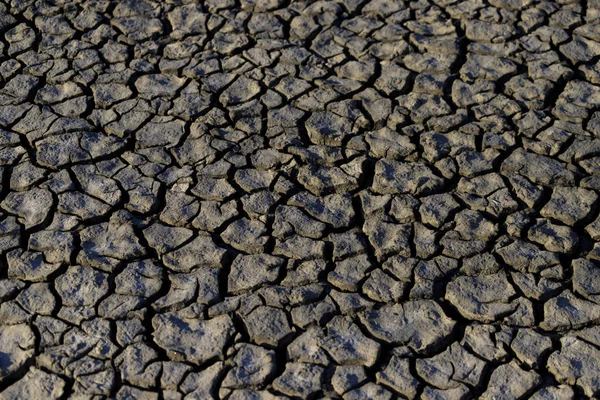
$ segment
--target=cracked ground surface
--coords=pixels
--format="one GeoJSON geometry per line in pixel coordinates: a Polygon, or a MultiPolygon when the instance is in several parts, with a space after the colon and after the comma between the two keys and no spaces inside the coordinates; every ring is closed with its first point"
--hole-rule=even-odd
{"type": "Polygon", "coordinates": [[[125,1],[2,0],[0,12],[0,399],[344,399],[569,399],[600,396],[600,1],[475,0],[363,1],[209,0],[125,1]]]}

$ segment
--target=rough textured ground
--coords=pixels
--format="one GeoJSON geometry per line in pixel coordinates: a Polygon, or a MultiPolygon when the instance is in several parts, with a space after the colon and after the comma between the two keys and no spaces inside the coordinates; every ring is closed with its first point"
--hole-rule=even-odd
{"type": "Polygon", "coordinates": [[[0,10],[0,399],[281,399],[286,398],[379,399],[568,399],[600,395],[600,1],[472,0],[356,0],[322,1],[250,0],[83,1],[3,0],[0,10]]]}

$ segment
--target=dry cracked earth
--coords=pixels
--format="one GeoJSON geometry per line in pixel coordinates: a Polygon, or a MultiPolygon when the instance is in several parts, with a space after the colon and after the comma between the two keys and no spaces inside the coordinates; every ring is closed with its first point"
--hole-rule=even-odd
{"type": "Polygon", "coordinates": [[[600,1],[474,0],[347,0],[329,1],[247,0],[88,1],[2,0],[0,7],[0,399],[9,399],[369,399],[571,399],[600,396],[600,1]]]}

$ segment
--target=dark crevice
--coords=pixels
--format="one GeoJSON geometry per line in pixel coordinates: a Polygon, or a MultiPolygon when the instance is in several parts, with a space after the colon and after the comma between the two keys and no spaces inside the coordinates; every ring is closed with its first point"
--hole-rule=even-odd
{"type": "MultiPolygon", "coordinates": [[[[579,69],[599,63],[600,55],[567,53],[576,40],[575,30],[596,14],[587,0],[572,5],[532,2],[522,9],[495,1],[473,4],[445,2],[375,3],[364,0],[341,2],[237,1],[202,3],[197,21],[195,4],[132,2],[70,4],[18,1],[0,6],[5,14],[0,19],[0,152],[0,339],[6,327],[16,324],[6,312],[22,290],[11,288],[13,269],[24,268],[13,257],[9,268],[7,252],[28,248],[31,235],[51,228],[73,234],[73,250],[59,268],[43,279],[57,303],[49,316],[67,325],[57,347],[44,348],[39,315],[27,315],[35,340],[34,355],[5,376],[0,370],[0,392],[23,379],[29,369],[53,351],[59,353],[74,340],[92,341],[75,322],[58,318],[65,302],[55,283],[72,266],[83,262],[95,250],[83,249],[82,232],[97,224],[130,224],[144,254],[126,258],[120,254],[121,237],[108,238],[105,251],[119,264],[108,272],[108,290],[92,308],[98,318],[101,303],[119,291],[117,278],[130,262],[152,261],[160,268],[159,285],[143,303],[124,313],[123,320],[140,319],[142,333],[137,337],[157,354],[151,363],[193,359],[196,343],[186,343],[185,319],[212,320],[225,302],[240,303],[226,312],[233,324],[233,337],[221,346],[222,353],[199,365],[186,361],[182,381],[223,361],[223,369],[201,396],[234,399],[234,393],[222,388],[239,344],[260,342],[246,329],[246,313],[258,306],[279,301],[294,332],[274,346],[260,345],[276,352],[271,374],[245,387],[298,398],[344,397],[332,385],[338,359],[317,344],[307,344],[306,353],[323,351],[323,378],[310,392],[278,386],[291,360],[288,351],[303,333],[318,325],[324,340],[331,340],[327,324],[344,310],[365,337],[381,345],[375,364],[366,367],[366,382],[378,383],[396,399],[404,396],[378,379],[393,355],[406,350],[410,374],[417,380],[416,398],[423,397],[429,384],[417,367],[418,360],[435,358],[457,342],[485,366],[477,384],[466,383],[469,399],[495,390],[492,374],[501,365],[512,362],[541,376],[541,386],[558,386],[554,370],[547,365],[551,352],[565,353],[561,339],[598,324],[597,318],[561,303],[558,317],[547,304],[568,289],[595,312],[587,294],[575,291],[573,259],[586,258],[600,266],[596,233],[585,229],[600,216],[600,203],[594,202],[584,218],[570,227],[580,239],[572,254],[558,254],[563,273],[559,287],[536,298],[512,274],[523,271],[507,264],[497,251],[517,238],[532,244],[530,229],[541,219],[564,226],[559,218],[543,218],[540,213],[558,186],[585,187],[599,194],[600,184],[593,163],[598,152],[572,152],[585,139],[593,147],[598,135],[591,116],[600,109],[595,103],[598,78],[579,69]],[[265,280],[239,295],[228,291],[233,260],[245,253],[223,236],[228,227],[240,219],[263,221],[267,239],[259,253],[274,254],[288,237],[276,237],[277,223],[289,223],[294,235],[303,238],[294,221],[276,220],[276,211],[304,191],[319,197],[339,192],[351,198],[351,210],[324,210],[325,202],[298,208],[300,217],[318,221],[318,212],[352,213],[350,223],[335,227],[329,222],[309,239],[324,244],[319,267],[308,273],[304,289],[288,283],[304,261],[278,255],[285,264],[265,279],[260,270],[238,279],[265,280]],[[465,257],[458,257],[445,271],[435,262],[453,252],[441,239],[457,232],[457,214],[471,209],[495,226],[480,253],[493,255],[514,294],[506,300],[516,308],[520,298],[531,303],[534,320],[530,327],[504,326],[516,309],[490,316],[465,317],[460,296],[448,292],[448,283],[464,275],[465,257]],[[226,252],[216,267],[218,279],[211,304],[200,304],[202,281],[196,287],[194,295],[162,309],[159,299],[176,294],[178,274],[162,262],[164,256],[149,244],[143,231],[155,222],[165,225],[165,243],[172,239],[169,221],[192,232],[192,236],[168,249],[182,253],[201,234],[226,252]],[[376,337],[365,320],[371,311],[384,311],[391,304],[431,304],[440,307],[417,327],[382,314],[383,329],[433,329],[443,316],[455,321],[452,330],[427,351],[416,352],[417,340],[433,332],[416,331],[398,344],[376,337]],[[473,104],[451,89],[458,79],[470,76],[470,56],[475,50],[499,58],[503,43],[516,48],[507,56],[517,67],[505,74],[482,62],[478,75],[495,74],[493,102],[503,98],[519,111],[499,110],[488,104],[473,104]],[[193,189],[211,174],[225,180],[233,190],[217,203],[235,205],[235,214],[222,220],[202,207],[194,216],[167,221],[164,212],[184,214],[165,200],[174,191],[181,191],[206,206],[193,189]],[[25,230],[26,214],[44,205],[33,202],[12,213],[6,203],[16,166],[28,162],[45,172],[18,189],[19,193],[42,187],[52,192],[52,203],[43,221],[25,230]],[[567,69],[534,104],[514,92],[514,77],[529,78],[530,64],[539,55],[567,69]],[[552,350],[543,353],[533,369],[520,360],[517,352],[494,337],[502,328],[514,336],[527,327],[552,340],[552,350]],[[72,190],[103,202],[103,190],[115,182],[121,198],[102,213],[83,220],[59,208],[59,194],[72,190]],[[459,204],[439,227],[424,223],[435,239],[430,251],[418,234],[424,196],[449,192],[459,204]],[[11,105],[41,108],[40,88],[47,92],[50,113],[66,100],[85,95],[82,110],[71,120],[58,116],[48,129],[34,126],[39,121],[11,105]],[[305,126],[314,110],[352,115],[349,132],[324,140],[305,126]],[[327,277],[355,253],[365,254],[368,264],[353,291],[335,287],[327,277]],[[387,283],[403,283],[403,293],[390,304],[369,298],[366,282],[379,271],[391,274],[387,283]],[[259,82],[259,89],[248,101],[257,105],[250,111],[220,99],[242,75],[259,82]],[[480,325],[494,328],[488,345],[506,351],[506,356],[489,361],[466,343],[467,331],[480,325]],[[132,93],[104,108],[94,95],[92,84],[122,79],[132,93]],[[185,82],[163,97],[148,92],[160,87],[142,88],[137,80],[151,73],[185,78],[185,82]],[[177,315],[185,322],[171,327],[182,345],[167,349],[158,344],[155,317],[177,315]],[[236,180],[237,171],[254,169],[259,158],[276,176],[266,188],[236,180]],[[394,169],[378,171],[379,153],[391,165],[417,164],[443,181],[431,194],[422,189],[433,178],[394,169]],[[409,141],[414,149],[398,157],[375,140],[385,135],[384,126],[409,141]],[[362,237],[360,248],[334,258],[335,235],[357,231],[362,237]],[[183,135],[168,141],[169,131],[149,130],[152,118],[170,118],[184,122],[183,135]],[[34,31],[34,44],[17,52],[8,32],[22,23],[34,31]],[[159,183],[150,210],[136,210],[136,197],[145,189],[137,176],[159,183]],[[534,206],[510,180],[519,172],[543,191],[534,206]],[[38,80],[25,97],[4,93],[19,74],[35,74],[38,80]],[[399,88],[381,88],[387,64],[396,64],[408,71],[399,88]],[[338,74],[355,61],[375,66],[368,78],[338,80],[338,74]],[[386,230],[366,232],[376,219],[385,224],[413,224],[405,238],[387,236],[386,230]],[[467,152],[480,153],[490,149],[498,150],[486,166],[469,175],[467,152]],[[402,221],[391,208],[394,195],[416,200],[410,219],[402,221]],[[288,76],[304,79],[309,85],[295,94],[271,96],[288,76]],[[140,108],[149,113],[117,136],[104,120],[122,122],[140,108]],[[88,182],[78,167],[113,162],[122,164],[88,182]],[[511,169],[520,150],[552,154],[536,165],[526,164],[511,169]],[[247,198],[262,191],[272,193],[275,200],[258,213],[247,207],[247,198]],[[591,92],[574,101],[565,89],[572,81],[591,79],[591,92]],[[293,323],[292,309],[314,304],[314,324],[293,323]],[[364,193],[377,202],[381,184],[389,184],[390,198],[372,215],[364,193]],[[79,138],[73,148],[61,144],[89,129],[78,128],[77,121],[92,124],[95,136],[86,136],[90,151],[79,138]],[[554,107],[588,100],[582,116],[563,116],[554,107]],[[303,113],[286,128],[275,111],[289,105],[303,113]],[[400,255],[415,259],[409,271],[390,271],[388,267],[400,255]],[[511,209],[491,205],[504,187],[516,205],[511,209]],[[442,84],[429,92],[422,80],[425,74],[444,75],[442,84]],[[74,81],[80,94],[47,91],[61,82],[74,81]],[[529,128],[523,118],[533,108],[548,120],[529,128]],[[454,61],[418,59],[430,51],[451,52],[454,61]],[[115,63],[107,47],[111,42],[124,46],[123,59],[115,63]],[[391,104],[391,114],[381,118],[371,98],[391,104]],[[66,171],[74,187],[58,190],[56,176],[66,171]],[[540,329],[555,317],[568,323],[555,332],[540,329]],[[335,91],[333,100],[320,100],[310,95],[321,88],[335,91]],[[214,91],[209,81],[222,72],[233,75],[214,91]],[[499,22],[483,33],[468,18],[499,22]],[[544,136],[553,125],[569,132],[559,140],[544,136]],[[197,227],[202,218],[220,220],[209,233],[197,227]],[[217,59],[218,71],[201,72],[203,59],[217,59]],[[18,239],[4,225],[9,215],[18,221],[18,239]],[[479,177],[499,176],[500,187],[489,188],[479,177]],[[198,95],[202,104],[180,104],[185,94],[198,95]],[[418,261],[430,262],[435,273],[417,271],[418,261]],[[538,20],[524,20],[535,7],[545,9],[538,20]],[[145,146],[142,135],[155,135],[160,145],[145,146]],[[352,304],[332,300],[336,294],[355,296],[352,304]],[[296,25],[302,17],[315,26],[301,32],[296,25]],[[13,129],[19,130],[17,143],[3,143],[13,129]],[[104,137],[120,141],[111,149],[103,148],[104,137]],[[560,14],[575,5],[581,7],[581,15],[560,14]],[[175,54],[167,72],[163,67],[169,51],[175,54]],[[416,189],[405,190],[403,181],[415,179],[416,189]],[[575,179],[563,179],[566,166],[574,171],[575,179]],[[224,48],[216,39],[242,43],[224,48]],[[344,172],[351,164],[357,167],[356,177],[344,172]],[[47,137],[59,141],[53,148],[45,147],[47,137]],[[455,44],[451,49],[437,49],[444,41],[455,44]],[[59,224],[59,214],[76,222],[59,224]],[[400,239],[408,244],[401,251],[395,247],[400,239]],[[174,11],[186,7],[179,22],[174,11]],[[453,123],[443,119],[465,113],[453,123]],[[502,39],[501,24],[511,31],[502,39]],[[550,27],[552,20],[569,28],[550,27]],[[84,50],[94,58],[81,59],[84,50]],[[193,143],[197,128],[201,140],[193,143]]],[[[115,353],[101,362],[116,375],[107,395],[114,399],[124,385],[154,393],[160,400],[173,396],[160,387],[171,371],[165,363],[156,377],[126,377],[116,361],[128,347],[118,343],[118,318],[108,318],[115,353]]],[[[76,397],[85,389],[77,380],[93,375],[72,357],[66,365],[40,369],[65,381],[60,398],[76,397]]],[[[483,303],[499,288],[481,282],[474,287],[452,288],[483,303]]],[[[336,350],[349,356],[343,364],[362,364],[351,351],[356,338],[341,338],[352,344],[336,350]]],[[[572,387],[578,399],[598,389],[580,382],[572,387]]],[[[244,359],[248,371],[267,361],[244,359]]],[[[337,127],[325,127],[322,137],[335,136],[337,127]]],[[[138,277],[131,285],[150,285],[146,277],[138,277]]],[[[533,244],[541,251],[552,244],[538,240],[533,244]]],[[[529,273],[537,285],[545,272],[529,273]]],[[[537,389],[529,388],[515,397],[529,397],[537,389]]],[[[579,339],[596,351],[600,347],[591,340],[579,339]]],[[[206,266],[195,263],[191,254],[192,271],[206,266]]],[[[23,278],[23,289],[35,283],[23,278]]],[[[549,240],[563,240],[546,231],[549,240]]],[[[480,229],[477,221],[465,229],[480,229]]]]}

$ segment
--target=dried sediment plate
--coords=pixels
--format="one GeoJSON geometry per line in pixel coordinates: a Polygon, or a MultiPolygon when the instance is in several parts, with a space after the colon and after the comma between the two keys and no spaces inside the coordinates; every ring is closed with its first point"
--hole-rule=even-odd
{"type": "Polygon", "coordinates": [[[0,399],[344,399],[569,399],[600,396],[600,1],[478,0],[205,0],[148,0],[98,1],[0,0],[0,399]]]}

